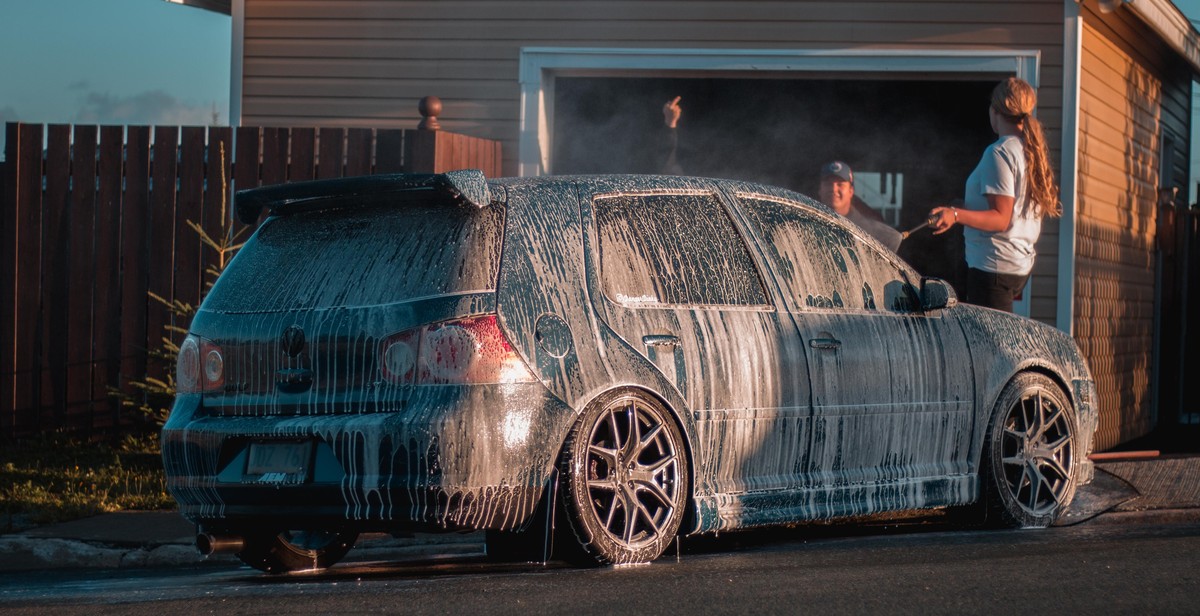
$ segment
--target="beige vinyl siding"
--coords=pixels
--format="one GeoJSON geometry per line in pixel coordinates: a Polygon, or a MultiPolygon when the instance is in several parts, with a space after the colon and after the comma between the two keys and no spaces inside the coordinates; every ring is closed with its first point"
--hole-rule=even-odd
{"type": "Polygon", "coordinates": [[[290,18],[328,18],[331,12],[324,6],[330,2],[338,4],[337,16],[346,19],[385,19],[440,20],[452,13],[462,18],[504,22],[520,20],[527,10],[535,9],[541,19],[566,21],[619,19],[674,20],[735,22],[765,21],[811,12],[810,21],[848,22],[852,21],[950,23],[990,18],[996,23],[1044,23],[1046,3],[1036,0],[997,2],[993,0],[935,0],[922,2],[878,1],[802,1],[640,0],[600,1],[527,0],[523,2],[484,0],[450,2],[402,0],[345,1],[341,0],[247,0],[247,4],[269,5],[283,9],[290,18]],[[444,9],[441,4],[454,5],[444,9]]]}
{"type": "Polygon", "coordinates": [[[507,156],[515,158],[519,95],[517,76],[521,46],[784,49],[819,48],[1041,49],[1042,53],[1043,117],[1052,131],[1057,131],[1061,89],[1062,5],[1058,0],[1031,2],[978,1],[890,2],[575,1],[571,2],[530,1],[246,0],[243,75],[243,124],[287,124],[313,120],[325,125],[410,126],[417,121],[416,104],[423,95],[442,97],[446,129],[504,141],[507,156]]]}
{"type": "MultiPolygon", "coordinates": [[[[958,1],[792,2],[708,0],[552,1],[246,0],[242,101],[242,124],[393,127],[411,128],[418,122],[417,103],[424,95],[439,95],[445,107],[440,119],[444,129],[503,142],[506,173],[516,173],[520,108],[518,68],[521,47],[588,47],[756,49],[829,49],[882,48],[956,50],[1032,49],[1041,51],[1039,116],[1047,127],[1053,160],[1058,161],[1062,91],[1063,6],[1061,0],[1018,2],[999,0],[958,1]]],[[[1035,268],[1031,309],[1034,318],[1053,324],[1056,316],[1058,226],[1051,221],[1044,227],[1035,268]]],[[[901,78],[905,76],[872,74],[865,78],[901,78]]]]}
{"type": "Polygon", "coordinates": [[[1186,160],[1187,75],[1180,73],[1172,55],[1153,43],[1153,36],[1127,14],[1098,15],[1087,11],[1082,39],[1076,284],[1075,337],[1088,360],[1097,383],[1101,422],[1095,444],[1100,450],[1149,432],[1154,426],[1152,391],[1155,309],[1155,240],[1162,137],[1164,130],[1176,135],[1176,168],[1186,160]]]}

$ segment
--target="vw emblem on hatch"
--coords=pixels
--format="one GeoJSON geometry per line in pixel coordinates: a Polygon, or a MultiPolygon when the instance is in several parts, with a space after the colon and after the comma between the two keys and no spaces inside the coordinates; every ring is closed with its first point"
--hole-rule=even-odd
{"type": "Polygon", "coordinates": [[[293,358],[297,357],[303,350],[306,342],[304,333],[302,328],[297,325],[292,325],[285,329],[280,338],[280,348],[288,357],[293,358]]]}

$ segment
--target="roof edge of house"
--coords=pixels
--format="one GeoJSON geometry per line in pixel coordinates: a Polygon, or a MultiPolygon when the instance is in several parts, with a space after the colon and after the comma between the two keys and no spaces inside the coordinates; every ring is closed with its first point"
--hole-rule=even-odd
{"type": "Polygon", "coordinates": [[[1168,45],[1188,62],[1193,71],[1200,72],[1200,34],[1187,17],[1169,0],[1126,0],[1126,6],[1165,41],[1168,45]]]}
{"type": "Polygon", "coordinates": [[[228,15],[232,15],[232,0],[166,0],[169,2],[184,5],[228,15]]]}

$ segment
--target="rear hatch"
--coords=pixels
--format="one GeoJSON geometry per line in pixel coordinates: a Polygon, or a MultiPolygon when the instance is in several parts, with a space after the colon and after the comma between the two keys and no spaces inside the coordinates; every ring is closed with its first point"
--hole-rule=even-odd
{"type": "MultiPolygon", "coordinates": [[[[499,203],[478,207],[443,191],[420,188],[346,198],[345,183],[331,182],[327,201],[308,193],[301,209],[278,208],[238,253],[205,300],[191,327],[192,334],[220,349],[224,361],[222,381],[204,395],[206,412],[229,415],[360,413],[401,408],[411,395],[412,374],[390,374],[385,368],[382,343],[426,330],[430,324],[494,312],[504,213],[499,203]]],[[[393,364],[405,361],[392,350],[393,364]]]]}

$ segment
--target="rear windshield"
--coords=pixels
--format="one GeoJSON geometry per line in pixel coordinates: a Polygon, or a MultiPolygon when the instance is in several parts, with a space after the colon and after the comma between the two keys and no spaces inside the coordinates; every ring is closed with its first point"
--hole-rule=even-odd
{"type": "Polygon", "coordinates": [[[448,204],[405,204],[401,206],[373,206],[293,214],[270,220],[238,254],[214,287],[203,308],[218,312],[252,312],[378,305],[443,294],[493,291],[497,277],[504,211],[495,206],[482,209],[448,204]]]}

